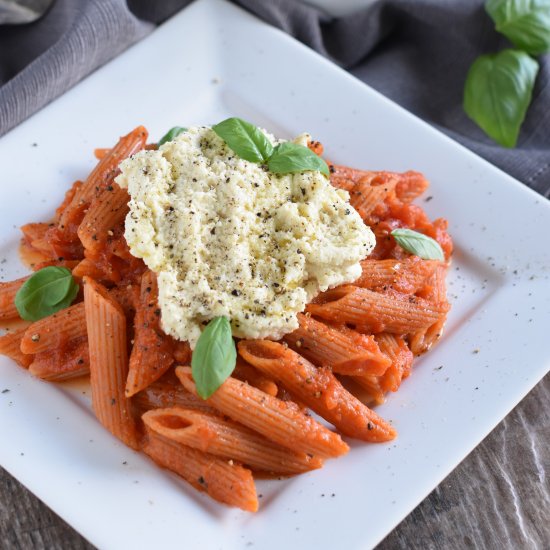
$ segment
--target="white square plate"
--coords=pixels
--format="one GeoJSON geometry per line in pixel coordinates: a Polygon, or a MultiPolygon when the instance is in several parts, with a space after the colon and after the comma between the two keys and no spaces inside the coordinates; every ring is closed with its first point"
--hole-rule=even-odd
{"type": "Polygon", "coordinates": [[[111,145],[119,136],[142,122],[156,139],[174,124],[214,123],[231,114],[241,116],[286,137],[306,130],[325,144],[328,158],[357,167],[402,171],[410,168],[424,172],[431,181],[430,201],[423,204],[430,215],[448,217],[456,246],[450,285],[453,307],[443,339],[433,351],[417,362],[413,376],[378,411],[399,429],[399,439],[387,445],[356,444],[345,458],[328,462],[324,469],[289,480],[258,482],[262,510],[254,516],[218,505],[116,441],[95,422],[83,386],[61,386],[40,382],[0,357],[0,463],[99,548],[161,548],[168,547],[236,549],[252,545],[260,549],[301,548],[361,548],[375,545],[447,475],[548,371],[550,356],[547,337],[550,303],[550,249],[543,239],[550,234],[550,203],[276,29],[221,0],[201,0],[174,17],[151,35],[1,139],[0,275],[7,280],[24,274],[17,256],[19,226],[28,221],[49,219],[71,182],[86,175],[93,165],[92,148],[111,145]]]}

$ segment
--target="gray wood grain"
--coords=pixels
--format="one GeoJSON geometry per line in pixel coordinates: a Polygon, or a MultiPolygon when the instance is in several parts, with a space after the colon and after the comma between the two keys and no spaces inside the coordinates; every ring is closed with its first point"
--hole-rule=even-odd
{"type": "MultiPolygon", "coordinates": [[[[508,550],[527,549],[543,550],[550,548],[550,374],[544,379],[488,437],[378,546],[378,550],[442,550],[467,548],[508,550]]],[[[0,548],[7,550],[91,550],[92,546],[5,471],[0,470],[0,548]]]]}

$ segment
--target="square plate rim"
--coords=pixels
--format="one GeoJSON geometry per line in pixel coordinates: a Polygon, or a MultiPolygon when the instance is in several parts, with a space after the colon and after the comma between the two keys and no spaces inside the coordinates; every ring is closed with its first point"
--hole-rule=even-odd
{"type": "MultiPolygon", "coordinates": [[[[532,190],[528,188],[512,177],[482,158],[444,134],[439,130],[431,126],[403,108],[393,102],[375,90],[366,85],[349,73],[342,72],[342,76],[345,75],[354,81],[355,85],[366,87],[369,91],[390,104],[394,108],[399,109],[403,115],[411,117],[431,131],[436,133],[440,139],[442,137],[456,147],[461,148],[461,152],[471,156],[470,158],[475,158],[477,162],[481,161],[487,165],[492,170],[498,173],[499,179],[508,181],[513,186],[517,188],[521,193],[537,197],[543,202],[545,199],[532,190]]],[[[182,18],[185,16],[189,16],[189,12],[194,9],[198,10],[197,6],[206,5],[216,6],[217,5],[228,5],[234,10],[239,11],[243,14],[255,19],[252,15],[239,8],[225,2],[224,0],[200,0],[192,4],[173,17],[176,18],[182,18]]],[[[336,68],[331,62],[320,56],[282,31],[270,27],[295,46],[299,46],[306,52],[324,63],[334,69],[336,68]]],[[[528,387],[524,394],[519,396],[516,402],[510,406],[508,410],[511,410],[532,388],[536,384],[536,380],[529,389],[528,387]]],[[[154,31],[150,36],[156,33],[162,32],[164,25],[170,24],[171,19],[154,31]]],[[[461,458],[457,459],[457,465],[469,452],[473,449],[468,449],[461,458]]],[[[472,448],[473,448],[488,434],[484,434],[472,448]]],[[[30,117],[25,123],[31,121],[34,117],[30,117]]],[[[433,490],[433,487],[427,490],[427,494],[433,490]]],[[[258,20],[258,24],[268,25],[258,20]]],[[[4,140],[0,139],[0,149],[4,140]]],[[[403,519],[404,516],[397,520],[396,524],[403,519]]],[[[13,129],[5,135],[8,136],[12,133],[13,129]]],[[[60,101],[63,96],[54,101],[60,101]]],[[[421,496],[418,501],[423,500],[421,496]]],[[[88,80],[88,77],[82,81],[88,80]]],[[[63,517],[63,513],[59,514],[63,517]]],[[[490,428],[487,433],[492,429],[490,428]]]]}

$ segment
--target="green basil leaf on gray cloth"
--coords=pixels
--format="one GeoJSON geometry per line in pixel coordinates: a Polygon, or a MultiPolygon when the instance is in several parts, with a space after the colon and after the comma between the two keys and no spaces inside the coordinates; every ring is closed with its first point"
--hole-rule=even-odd
{"type": "Polygon", "coordinates": [[[485,7],[487,12],[495,23],[496,30],[506,36],[516,47],[534,55],[542,54],[550,50],[550,0],[488,0],[485,7]]]}
{"type": "Polygon", "coordinates": [[[532,93],[539,66],[538,62],[522,51],[507,49],[498,53],[480,56],[471,67],[467,76],[464,93],[464,108],[468,116],[475,122],[494,140],[505,147],[515,147],[521,126],[532,98],[532,93]]]}

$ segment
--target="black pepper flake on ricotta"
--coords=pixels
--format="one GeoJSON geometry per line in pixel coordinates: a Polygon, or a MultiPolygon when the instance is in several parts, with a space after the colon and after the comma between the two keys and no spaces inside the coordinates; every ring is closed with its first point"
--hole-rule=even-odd
{"type": "MultiPolygon", "coordinates": [[[[240,159],[209,127],[193,127],[156,150],[141,151],[121,163],[117,183],[128,190],[131,197],[129,214],[126,219],[125,236],[132,254],[142,259],[158,276],[162,328],[167,334],[195,345],[205,323],[218,315],[230,318],[233,335],[244,338],[278,338],[298,328],[297,315],[319,291],[356,280],[361,274],[360,261],[372,251],[375,241],[373,233],[351,206],[347,192],[334,188],[326,177],[315,171],[285,175],[272,174],[260,165],[240,159]]],[[[306,144],[309,137],[305,134],[296,139],[296,143],[306,144]]],[[[281,141],[266,133],[274,145],[281,141]]]]}

